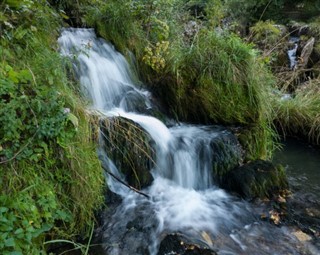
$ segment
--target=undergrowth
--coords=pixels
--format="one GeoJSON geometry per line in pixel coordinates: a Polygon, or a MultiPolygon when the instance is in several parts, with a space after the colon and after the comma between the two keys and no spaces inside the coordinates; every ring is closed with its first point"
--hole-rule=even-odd
{"type": "Polygon", "coordinates": [[[61,24],[61,17],[44,1],[4,1],[0,3],[0,25],[1,29],[0,56],[0,137],[0,254],[43,254],[47,247],[43,247],[43,241],[58,238],[75,240],[79,234],[85,236],[89,234],[94,218],[94,211],[101,205],[102,197],[103,178],[94,143],[91,138],[91,132],[88,122],[89,117],[77,93],[77,88],[68,78],[68,73],[65,64],[67,60],[62,59],[57,51],[57,38],[61,24]]]}

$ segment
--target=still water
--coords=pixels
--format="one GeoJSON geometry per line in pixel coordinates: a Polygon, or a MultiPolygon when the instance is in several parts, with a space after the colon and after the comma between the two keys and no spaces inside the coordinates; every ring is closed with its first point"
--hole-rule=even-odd
{"type": "Polygon", "coordinates": [[[275,153],[274,162],[279,163],[285,166],[288,174],[289,181],[293,189],[297,191],[303,191],[307,193],[311,193],[316,196],[319,201],[320,199],[320,148],[308,144],[297,140],[292,138],[290,138],[283,142],[283,146],[282,150],[275,153]]]}

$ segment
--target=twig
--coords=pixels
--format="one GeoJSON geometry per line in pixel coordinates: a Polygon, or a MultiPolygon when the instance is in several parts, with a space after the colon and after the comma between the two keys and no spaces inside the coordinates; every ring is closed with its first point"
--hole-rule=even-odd
{"type": "Polygon", "coordinates": [[[102,167],[104,170],[105,171],[111,176],[119,182],[135,192],[146,197],[146,198],[150,199],[150,196],[131,186],[123,181],[112,173],[105,167],[102,164],[102,167]]]}

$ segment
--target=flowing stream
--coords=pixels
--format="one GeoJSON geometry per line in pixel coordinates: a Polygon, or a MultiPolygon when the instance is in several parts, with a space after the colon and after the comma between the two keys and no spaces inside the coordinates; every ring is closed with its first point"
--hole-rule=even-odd
{"type": "MultiPolygon", "coordinates": [[[[154,179],[151,185],[143,190],[150,198],[137,194],[110,176],[106,177],[110,189],[121,197],[121,203],[107,212],[102,231],[103,248],[106,254],[150,254],[154,255],[159,253],[160,244],[167,234],[177,233],[198,244],[219,254],[313,254],[291,234],[292,230],[286,227],[276,227],[268,222],[261,221],[259,212],[248,203],[227,193],[216,185],[212,170],[215,163],[227,160],[231,157],[240,160],[241,154],[237,140],[229,131],[221,127],[213,127],[179,124],[169,128],[159,120],[145,114],[152,106],[150,93],[134,83],[129,66],[124,57],[105,41],[96,37],[92,29],[67,29],[62,32],[59,42],[62,54],[75,60],[74,68],[82,86],[82,91],[91,103],[91,108],[97,111],[106,117],[116,117],[120,116],[136,123],[148,133],[154,142],[156,164],[150,170],[154,179]],[[227,137],[226,141],[227,153],[221,154],[218,147],[212,146],[213,141],[227,137]]],[[[123,178],[115,162],[110,159],[104,150],[100,149],[99,154],[103,163],[114,175],[123,178]]],[[[165,254],[178,254],[173,251],[165,254]]]]}

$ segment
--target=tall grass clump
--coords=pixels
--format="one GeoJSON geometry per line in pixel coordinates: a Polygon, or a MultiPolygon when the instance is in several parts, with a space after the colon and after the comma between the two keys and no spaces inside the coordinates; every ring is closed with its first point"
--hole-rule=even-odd
{"type": "Polygon", "coordinates": [[[44,254],[43,242],[49,239],[62,238],[74,240],[80,235],[86,236],[90,232],[95,212],[100,206],[102,202],[103,177],[99,161],[97,157],[95,143],[92,139],[92,132],[88,123],[91,117],[85,112],[83,101],[78,97],[76,85],[72,84],[65,65],[65,60],[58,54],[56,42],[61,24],[61,17],[44,1],[5,1],[0,3],[0,25],[1,29],[0,54],[0,210],[0,254],[44,254]]]}
{"type": "Polygon", "coordinates": [[[299,90],[295,93],[294,97],[287,100],[283,100],[276,98],[274,102],[275,114],[275,123],[279,130],[284,136],[289,135],[294,136],[305,139],[306,137],[312,143],[319,145],[320,143],[320,108],[319,85],[319,78],[310,84],[308,84],[309,88],[304,90],[299,90]]]}
{"type": "Polygon", "coordinates": [[[204,29],[195,37],[191,46],[180,46],[180,49],[174,51],[172,55],[175,60],[173,67],[173,71],[176,78],[175,83],[168,84],[166,88],[170,87],[172,88],[165,91],[166,95],[170,90],[172,95],[166,97],[171,99],[168,103],[176,114],[186,120],[190,120],[196,122],[219,123],[227,125],[236,125],[244,127],[245,132],[241,135],[247,134],[243,141],[246,146],[251,157],[266,157],[272,152],[274,133],[270,125],[272,117],[269,96],[273,82],[272,76],[259,60],[257,54],[250,45],[245,44],[237,36],[230,34],[217,34],[215,31],[204,29]]]}

